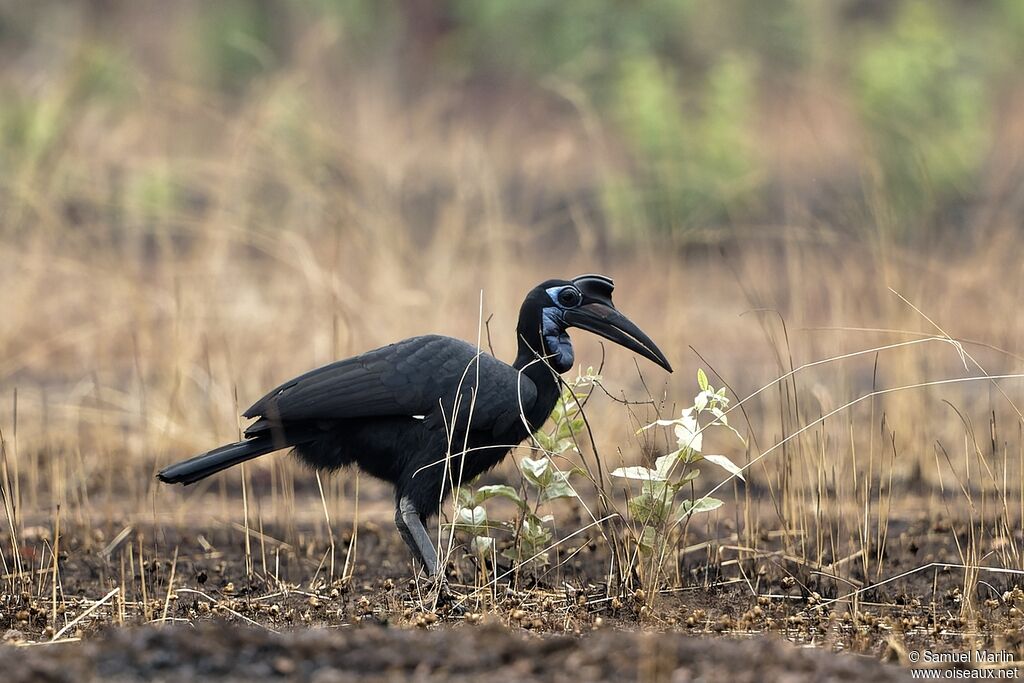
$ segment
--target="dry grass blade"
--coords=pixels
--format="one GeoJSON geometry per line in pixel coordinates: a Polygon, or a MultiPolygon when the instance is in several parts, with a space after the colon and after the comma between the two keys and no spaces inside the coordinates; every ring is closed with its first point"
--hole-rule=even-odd
{"type": "Polygon", "coordinates": [[[112,598],[120,593],[120,588],[114,588],[102,598],[91,605],[73,620],[69,622],[52,636],[51,642],[61,642],[61,637],[105,604],[112,598]]]}

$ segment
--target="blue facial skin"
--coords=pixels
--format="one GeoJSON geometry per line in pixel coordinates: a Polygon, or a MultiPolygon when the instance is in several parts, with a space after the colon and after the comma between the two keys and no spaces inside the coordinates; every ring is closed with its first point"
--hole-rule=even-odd
{"type": "Polygon", "coordinates": [[[566,331],[566,326],[563,315],[564,307],[559,304],[557,298],[563,287],[554,287],[546,290],[554,305],[543,309],[542,326],[542,332],[546,350],[550,355],[548,362],[556,372],[563,373],[571,369],[574,365],[574,353],[570,339],[566,331]]]}

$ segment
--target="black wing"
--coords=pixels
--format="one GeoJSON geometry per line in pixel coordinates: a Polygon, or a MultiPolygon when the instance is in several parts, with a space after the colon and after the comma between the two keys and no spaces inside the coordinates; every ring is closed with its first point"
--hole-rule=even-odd
{"type": "Polygon", "coordinates": [[[501,431],[510,427],[533,406],[537,392],[532,381],[514,368],[460,340],[443,336],[432,335],[412,338],[313,370],[277,387],[244,412],[246,418],[264,417],[268,423],[309,420],[326,420],[381,416],[423,416],[429,427],[450,426],[457,405],[461,424],[466,420],[472,403],[472,428],[501,431]],[[476,400],[472,401],[473,389],[479,385],[476,400]]]}

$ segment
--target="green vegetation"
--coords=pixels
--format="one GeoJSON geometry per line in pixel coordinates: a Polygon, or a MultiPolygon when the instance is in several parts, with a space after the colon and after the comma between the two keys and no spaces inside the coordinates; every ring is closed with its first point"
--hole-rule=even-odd
{"type": "MultiPolygon", "coordinates": [[[[572,161],[571,182],[551,177],[567,195],[558,201],[585,204],[601,229],[617,242],[671,236],[677,241],[710,239],[740,225],[786,222],[778,198],[845,214],[898,241],[921,241],[937,227],[967,229],[965,206],[993,191],[984,170],[999,146],[999,120],[1013,120],[1003,91],[1020,86],[1017,77],[1024,14],[1013,0],[976,5],[947,1],[901,0],[891,3],[733,2],[711,3],[665,0],[629,6],[614,0],[563,2],[448,2],[394,6],[355,0],[184,3],[174,13],[146,13],[144,6],[103,15],[105,31],[89,30],[90,6],[16,4],[0,9],[0,46],[12,67],[0,77],[0,165],[7,179],[29,179],[43,155],[57,156],[82,123],[101,116],[106,127],[173,113],[187,99],[226,121],[249,112],[261,138],[321,177],[343,151],[324,152],[322,135],[340,133],[345,124],[333,99],[355,104],[389,91],[402,111],[416,110],[439,92],[481,92],[501,108],[547,107],[542,126],[570,135],[579,121],[590,156],[572,161]],[[62,45],[28,73],[11,61],[25,45],[56,40],[62,45]],[[159,22],[161,41],[146,41],[145,31],[119,30],[159,22]],[[837,188],[843,200],[825,200],[820,188],[837,188]],[[781,159],[818,159],[791,170],[781,159]],[[835,127],[824,142],[822,127],[835,127]]],[[[442,110],[486,132],[509,122],[481,113],[476,96],[456,97],[442,110]]],[[[176,121],[174,137],[198,143],[209,136],[209,123],[193,111],[176,121]]],[[[167,176],[169,166],[156,159],[149,177],[167,176]]],[[[441,177],[429,181],[441,192],[458,181],[441,177]]],[[[514,194],[523,180],[514,181],[502,190],[514,194]]],[[[120,195],[92,198],[108,205],[120,195]]]]}
{"type": "Polygon", "coordinates": [[[887,189],[885,195],[895,215],[897,232],[909,233],[915,220],[919,232],[927,229],[935,211],[970,197],[978,189],[980,169],[993,144],[990,107],[992,98],[986,91],[985,62],[970,54],[963,42],[957,40],[951,18],[944,17],[938,3],[915,1],[901,5],[888,30],[865,38],[854,66],[856,98],[865,124],[872,136],[873,151],[881,170],[881,181],[887,189]]]}
{"type": "Polygon", "coordinates": [[[743,470],[725,455],[703,453],[704,433],[710,428],[724,428],[731,431],[745,446],[744,438],[728,423],[729,401],[724,388],[717,390],[710,384],[704,370],[698,370],[699,391],[692,406],[683,409],[679,418],[660,420],[645,426],[644,430],[659,426],[672,428],[678,448],[657,458],[654,467],[632,466],[618,468],[611,473],[613,477],[641,482],[639,494],[629,497],[628,506],[631,517],[639,526],[637,546],[643,558],[640,566],[647,583],[657,585],[667,562],[685,538],[686,529],[694,515],[715,511],[723,505],[723,501],[710,495],[697,496],[695,483],[701,473],[697,465],[707,462],[723,469],[730,475],[744,479],[743,470]],[[677,507],[675,500],[681,498],[677,507]]]}

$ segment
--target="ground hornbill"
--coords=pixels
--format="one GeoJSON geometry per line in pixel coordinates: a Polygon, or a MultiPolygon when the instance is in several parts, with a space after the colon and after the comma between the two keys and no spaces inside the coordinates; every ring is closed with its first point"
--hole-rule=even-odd
{"type": "Polygon", "coordinates": [[[444,336],[419,336],[321,367],[280,385],[245,411],[244,417],[256,419],[244,432],[245,439],[162,469],[157,476],[162,482],[191,484],[228,467],[279,449],[292,447],[302,461],[315,468],[333,470],[354,463],[369,474],[394,484],[396,491],[396,523],[402,538],[430,575],[438,573],[438,558],[424,524],[438,510],[441,501],[458,482],[467,482],[500,462],[510,450],[543,425],[561,394],[556,374],[572,369],[575,355],[566,328],[575,327],[590,331],[626,347],[671,372],[670,363],[651,339],[612,305],[613,280],[599,275],[584,275],[571,280],[549,280],[532,289],[522,305],[518,322],[518,355],[511,366],[465,342],[444,336]]]}

